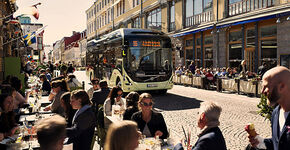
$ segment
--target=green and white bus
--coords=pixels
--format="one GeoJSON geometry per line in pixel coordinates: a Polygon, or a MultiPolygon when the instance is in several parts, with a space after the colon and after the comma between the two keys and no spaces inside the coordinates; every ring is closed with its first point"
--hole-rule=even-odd
{"type": "Polygon", "coordinates": [[[102,77],[108,80],[109,86],[113,86],[120,85],[124,92],[139,91],[148,91],[157,90],[161,93],[165,93],[173,87],[172,76],[172,47],[170,38],[165,34],[159,31],[140,29],[130,29],[122,28],[105,35],[100,39],[93,42],[96,51],[98,51],[97,56],[99,65],[102,66],[101,71],[102,77]]]}

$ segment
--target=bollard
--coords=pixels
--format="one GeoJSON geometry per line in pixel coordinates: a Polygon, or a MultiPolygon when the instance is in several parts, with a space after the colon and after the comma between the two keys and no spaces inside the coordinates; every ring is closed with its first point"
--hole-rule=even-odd
{"type": "Polygon", "coordinates": [[[85,90],[85,83],[86,82],[82,81],[82,89],[85,90]]]}

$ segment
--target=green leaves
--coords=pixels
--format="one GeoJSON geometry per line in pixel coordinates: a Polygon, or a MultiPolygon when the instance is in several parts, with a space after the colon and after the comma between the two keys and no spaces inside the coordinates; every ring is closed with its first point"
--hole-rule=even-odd
{"type": "Polygon", "coordinates": [[[264,117],[266,118],[264,119],[268,119],[271,120],[272,110],[273,112],[274,107],[269,106],[267,103],[267,96],[263,94],[261,96],[260,103],[256,106],[261,110],[258,110],[258,114],[264,117]]]}

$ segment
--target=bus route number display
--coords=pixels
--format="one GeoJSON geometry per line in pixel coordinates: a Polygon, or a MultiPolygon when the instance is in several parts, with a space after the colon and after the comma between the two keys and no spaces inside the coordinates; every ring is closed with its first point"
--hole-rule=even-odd
{"type": "Polygon", "coordinates": [[[161,42],[160,41],[146,40],[147,41],[143,40],[145,41],[139,41],[136,40],[132,41],[132,46],[135,47],[161,47],[161,42]]]}

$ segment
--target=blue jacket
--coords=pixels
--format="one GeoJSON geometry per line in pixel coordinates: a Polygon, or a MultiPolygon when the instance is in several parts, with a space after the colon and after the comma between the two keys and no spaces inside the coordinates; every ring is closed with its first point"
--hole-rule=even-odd
{"type": "Polygon", "coordinates": [[[267,150],[289,150],[290,148],[290,115],[286,118],[285,123],[282,130],[282,133],[280,133],[279,122],[279,118],[280,106],[277,106],[274,110],[272,114],[271,122],[272,134],[272,138],[264,140],[265,144],[266,144],[267,150]]]}
{"type": "MultiPolygon", "coordinates": [[[[193,150],[227,150],[225,141],[221,131],[218,126],[210,129],[200,136],[195,145],[192,149],[193,150]]],[[[181,142],[174,147],[174,150],[183,150],[183,149],[181,142]]]]}

